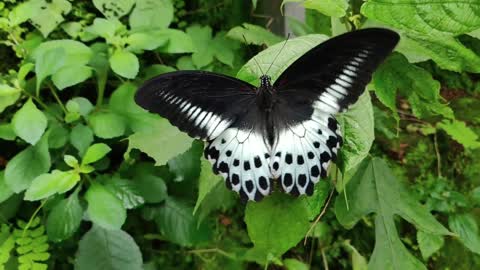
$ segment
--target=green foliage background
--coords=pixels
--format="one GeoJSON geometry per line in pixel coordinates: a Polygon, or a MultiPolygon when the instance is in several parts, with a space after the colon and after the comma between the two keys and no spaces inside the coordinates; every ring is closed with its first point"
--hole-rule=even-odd
{"type": "Polygon", "coordinates": [[[240,0],[95,0],[91,1],[43,0],[7,0],[0,3],[0,183],[0,269],[146,269],[350,269],[359,270],[480,269],[480,140],[480,3],[476,0],[401,1],[391,0],[286,0],[306,7],[306,23],[287,16],[285,21],[297,37],[290,40],[269,73],[274,79],[291,63],[309,49],[332,36],[356,29],[370,27],[389,27],[401,34],[401,43],[374,75],[367,92],[348,112],[339,116],[345,139],[338,166],[331,168],[328,179],[316,185],[314,196],[295,198],[276,192],[259,203],[240,204],[236,194],[225,189],[222,179],[212,173],[210,165],[202,156],[203,143],[189,138],[159,116],[147,113],[134,103],[133,96],[139,84],[156,75],[174,70],[199,69],[228,74],[258,85],[260,71],[252,56],[265,71],[283,44],[284,37],[271,33],[261,7],[272,4],[267,1],[246,1],[240,0]]]}

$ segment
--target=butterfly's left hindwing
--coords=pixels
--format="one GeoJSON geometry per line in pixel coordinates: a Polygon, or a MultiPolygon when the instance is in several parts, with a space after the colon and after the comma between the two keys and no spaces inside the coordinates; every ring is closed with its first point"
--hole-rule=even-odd
{"type": "Polygon", "coordinates": [[[255,89],[252,85],[234,78],[203,71],[180,71],[160,75],[142,85],[135,95],[135,102],[148,111],[160,114],[181,130],[188,133],[192,137],[207,140],[212,140],[222,133],[242,115],[249,111],[249,107],[254,106],[255,96],[255,89]]]}

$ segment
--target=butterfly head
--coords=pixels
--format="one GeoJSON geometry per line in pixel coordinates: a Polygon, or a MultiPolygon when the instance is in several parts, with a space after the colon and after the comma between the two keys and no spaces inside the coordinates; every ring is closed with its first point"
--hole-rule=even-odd
{"type": "Polygon", "coordinates": [[[260,87],[263,88],[267,88],[267,89],[271,87],[271,77],[267,75],[262,75],[260,78],[260,87]]]}

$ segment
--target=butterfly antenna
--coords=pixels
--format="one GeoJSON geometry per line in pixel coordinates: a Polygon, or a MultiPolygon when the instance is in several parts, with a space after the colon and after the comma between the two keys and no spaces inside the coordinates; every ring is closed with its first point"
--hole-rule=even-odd
{"type": "MultiPolygon", "coordinates": [[[[252,54],[253,54],[251,50],[248,46],[249,45],[246,39],[245,35],[242,34],[243,40],[244,38],[245,44],[247,45],[247,49],[251,55],[252,54]]],[[[265,76],[265,74],[261,68],[261,67],[257,61],[255,57],[252,58],[257,65],[263,76],[264,74],[265,76]]]]}
{"type": "Polygon", "coordinates": [[[285,41],[283,45],[275,57],[267,70],[265,74],[267,74],[270,69],[271,68],[273,64],[276,60],[284,48],[286,44],[290,37],[290,33],[288,33],[287,38],[285,41]]]}

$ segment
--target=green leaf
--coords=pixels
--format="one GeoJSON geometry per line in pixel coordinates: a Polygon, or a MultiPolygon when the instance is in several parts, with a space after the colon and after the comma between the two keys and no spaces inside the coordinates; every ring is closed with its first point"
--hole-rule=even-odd
{"type": "Polygon", "coordinates": [[[66,144],[69,134],[67,129],[58,122],[54,120],[50,121],[50,126],[47,132],[48,132],[48,136],[49,146],[52,149],[57,149],[62,147],[66,144]]]}
{"type": "Polygon", "coordinates": [[[314,220],[320,213],[323,208],[326,201],[332,188],[329,181],[321,181],[316,183],[314,188],[314,192],[312,196],[307,196],[299,198],[304,204],[309,216],[309,220],[314,220]]]}
{"type": "Polygon", "coordinates": [[[184,246],[190,246],[208,240],[211,233],[206,225],[202,223],[198,226],[196,218],[192,214],[193,210],[192,207],[181,201],[168,197],[164,204],[158,208],[156,212],[155,221],[160,232],[171,242],[184,246]]]}
{"type": "Polygon", "coordinates": [[[150,203],[159,203],[163,201],[167,198],[167,187],[163,179],[139,168],[135,170],[136,173],[134,177],[135,180],[134,183],[140,195],[144,198],[145,202],[150,203]]]}
{"type": "Polygon", "coordinates": [[[114,19],[109,20],[102,18],[95,18],[92,25],[89,26],[84,30],[94,35],[102,37],[106,39],[110,39],[114,37],[117,30],[119,28],[122,26],[120,22],[114,19]]]}
{"type": "Polygon", "coordinates": [[[80,180],[80,175],[73,170],[67,171],[62,171],[54,170],[52,173],[42,174],[35,178],[30,186],[26,191],[24,200],[33,201],[43,199],[48,197],[54,194],[61,194],[66,192],[73,188],[80,180]]]}
{"type": "Polygon", "coordinates": [[[365,91],[359,98],[357,102],[346,112],[341,114],[338,118],[340,125],[343,130],[342,133],[344,138],[344,144],[340,150],[340,156],[342,157],[343,165],[343,171],[347,172],[355,168],[368,154],[375,138],[374,133],[374,121],[372,103],[368,91],[365,91]]]}
{"type": "Polygon", "coordinates": [[[83,29],[83,25],[81,23],[77,22],[66,22],[61,25],[61,28],[72,38],[77,38],[83,29]]]}
{"type": "Polygon", "coordinates": [[[153,129],[159,123],[163,121],[161,117],[155,114],[149,113],[137,105],[134,100],[134,95],[137,90],[137,86],[133,84],[129,83],[124,83],[113,92],[110,98],[109,102],[109,106],[110,110],[123,118],[129,128],[135,132],[140,131],[148,131],[153,129]]]}
{"type": "Polygon", "coordinates": [[[113,178],[106,182],[106,187],[111,193],[115,194],[117,198],[123,202],[123,206],[127,209],[132,209],[137,207],[141,205],[145,202],[144,198],[139,194],[141,194],[136,185],[135,182],[123,179],[117,177],[113,177],[113,178]]]}
{"type": "Polygon", "coordinates": [[[135,3],[135,0],[93,0],[94,5],[106,18],[110,19],[115,18],[119,18],[129,13],[131,9],[135,3]]]}
{"type": "Polygon", "coordinates": [[[458,235],[459,239],[464,245],[466,247],[471,251],[475,253],[480,254],[480,236],[478,226],[476,222],[474,217],[470,214],[456,214],[449,217],[448,221],[449,227],[454,233],[458,235]]]}
{"type": "Polygon", "coordinates": [[[87,200],[88,204],[87,212],[89,217],[93,223],[98,225],[108,230],[120,229],[124,223],[126,219],[126,210],[123,205],[122,201],[106,189],[103,185],[96,183],[92,183],[85,195],[85,199],[87,200]]]}
{"type": "Polygon", "coordinates": [[[227,36],[230,38],[234,39],[243,43],[246,41],[250,44],[271,46],[283,40],[284,39],[276,35],[264,28],[260,26],[246,23],[243,23],[242,26],[235,27],[228,31],[227,36]]]}
{"type": "Polygon", "coordinates": [[[163,118],[162,121],[158,121],[152,129],[135,133],[128,138],[129,142],[127,153],[128,154],[133,148],[138,149],[154,159],[156,165],[162,165],[164,164],[173,157],[189,149],[192,143],[192,139],[186,134],[181,132],[175,127],[170,124],[163,118]]]}
{"type": "Polygon", "coordinates": [[[65,66],[61,68],[52,76],[52,80],[56,87],[60,90],[62,90],[66,88],[80,83],[84,81],[89,78],[92,74],[92,68],[85,66],[78,66],[65,66]]]}
{"type": "Polygon", "coordinates": [[[46,229],[48,237],[51,241],[58,242],[62,241],[69,238],[77,231],[80,226],[84,212],[79,200],[77,192],[75,192],[66,199],[64,199],[55,204],[55,205],[50,212],[47,219],[46,229]]]}
{"type": "Polygon", "coordinates": [[[99,160],[105,156],[105,155],[111,151],[111,148],[107,145],[103,143],[96,143],[98,144],[91,145],[87,150],[82,160],[82,165],[85,165],[93,163],[99,160]]]}
{"type": "Polygon", "coordinates": [[[287,270],[309,270],[309,269],[308,265],[296,259],[285,259],[283,262],[283,263],[287,270]]]}
{"type": "Polygon", "coordinates": [[[35,66],[35,73],[37,74],[36,85],[36,90],[38,94],[41,84],[45,78],[53,74],[58,71],[61,67],[65,65],[66,51],[62,48],[55,48],[47,51],[43,54],[39,56],[35,66]]]}
{"type": "Polygon", "coordinates": [[[142,270],[142,255],[139,248],[132,237],[127,233],[121,230],[112,230],[104,229],[98,226],[93,226],[91,230],[86,233],[79,242],[79,248],[75,260],[75,270],[142,270]]]}
{"type": "Polygon", "coordinates": [[[16,135],[11,124],[9,123],[7,124],[0,124],[0,139],[7,140],[14,140],[16,137],[16,135]]]}
{"type": "Polygon", "coordinates": [[[404,56],[400,54],[393,54],[380,66],[374,74],[372,82],[376,95],[380,101],[394,113],[395,119],[399,119],[397,112],[396,103],[397,89],[401,95],[409,99],[413,110],[416,116],[423,118],[432,115],[441,114],[446,117],[453,118],[453,112],[444,104],[440,103],[440,83],[432,78],[432,75],[427,71],[414,65],[410,64],[404,56]],[[402,73],[402,77],[397,75],[402,73]]]}
{"type": "Polygon", "coordinates": [[[444,245],[444,241],[443,236],[427,233],[420,230],[418,231],[417,232],[417,240],[422,256],[425,261],[428,260],[429,257],[436,252],[444,245]]]}
{"type": "Polygon", "coordinates": [[[15,26],[29,19],[32,24],[46,37],[64,20],[63,16],[69,13],[72,7],[69,1],[65,0],[54,0],[50,1],[44,0],[30,0],[16,6],[9,15],[10,19],[15,26]]]}
{"type": "Polygon", "coordinates": [[[214,56],[214,51],[209,49],[214,49],[211,47],[212,33],[212,29],[208,26],[204,26],[194,25],[187,28],[186,31],[191,38],[196,48],[195,52],[192,55],[192,60],[197,68],[201,68],[206,66],[213,62],[214,56]]]}
{"type": "Polygon", "coordinates": [[[361,7],[361,13],[371,19],[375,19],[395,28],[421,33],[425,35],[437,36],[446,35],[457,35],[469,32],[480,28],[480,3],[473,1],[452,1],[444,0],[432,2],[428,2],[420,0],[405,1],[387,0],[369,0],[361,7]]]}
{"type": "Polygon", "coordinates": [[[13,195],[13,192],[6,183],[5,180],[5,173],[4,171],[0,171],[0,203],[2,203],[13,195]]]}
{"type": "Polygon", "coordinates": [[[352,270],[367,270],[368,268],[367,262],[365,258],[359,253],[355,247],[351,245],[348,241],[345,241],[344,244],[347,248],[348,249],[351,255],[352,266],[352,270]]]}
{"type": "Polygon", "coordinates": [[[117,74],[123,77],[131,79],[135,78],[137,76],[139,69],[139,62],[137,57],[132,53],[128,51],[124,50],[116,50],[110,58],[109,60],[112,70],[117,74]]]}
{"type": "Polygon", "coordinates": [[[161,74],[165,74],[164,73],[176,71],[177,70],[173,67],[164,65],[157,64],[155,64],[148,67],[143,70],[145,79],[149,79],[161,74]]]}
{"type": "Polygon", "coordinates": [[[66,109],[70,112],[77,113],[82,116],[87,116],[93,109],[94,108],[91,102],[87,99],[83,97],[74,97],[68,101],[66,105],[66,109]]]}
{"type": "Polygon", "coordinates": [[[94,134],[99,137],[106,139],[113,138],[121,136],[125,133],[126,125],[124,119],[118,115],[114,113],[110,112],[99,112],[89,116],[89,124],[93,130],[94,134]]]}
{"type": "Polygon", "coordinates": [[[76,168],[79,167],[79,163],[77,159],[73,156],[69,155],[65,155],[64,157],[64,161],[68,166],[72,168],[76,168]]]}
{"type": "Polygon", "coordinates": [[[43,113],[43,112],[38,109],[30,98],[22,107],[21,109],[16,112],[12,119],[12,123],[13,129],[16,135],[34,146],[40,139],[44,133],[47,126],[47,119],[43,113]]]}
{"type": "Polygon", "coordinates": [[[456,141],[463,145],[464,147],[474,149],[480,147],[480,141],[478,141],[478,136],[473,130],[466,126],[465,122],[457,120],[444,120],[437,124],[437,128],[441,128],[450,136],[456,141]]]}
{"type": "Polygon", "coordinates": [[[205,159],[201,157],[201,170],[200,175],[198,180],[199,182],[199,187],[198,196],[195,207],[193,213],[196,213],[199,207],[202,203],[208,193],[212,191],[217,184],[223,181],[223,179],[220,175],[216,175],[213,173],[211,163],[205,159]]]}
{"type": "Polygon", "coordinates": [[[127,50],[134,51],[149,50],[153,50],[159,47],[167,44],[168,38],[163,35],[158,34],[156,31],[150,31],[146,32],[137,32],[132,34],[127,37],[126,42],[128,45],[127,50]]]}
{"type": "Polygon", "coordinates": [[[33,52],[32,57],[37,63],[40,57],[49,51],[57,49],[63,49],[65,52],[65,58],[64,62],[65,66],[76,65],[85,65],[89,62],[92,55],[91,49],[84,44],[78,41],[65,39],[66,40],[53,40],[41,43],[33,52]]]}
{"type": "Polygon", "coordinates": [[[16,102],[20,96],[20,90],[12,87],[6,84],[0,84],[0,113],[4,111],[7,107],[12,105],[16,103],[16,102]]]}
{"type": "Polygon", "coordinates": [[[296,37],[315,33],[315,31],[307,24],[293,17],[287,16],[285,16],[288,27],[293,33],[296,37]]]}
{"type": "Polygon", "coordinates": [[[50,156],[48,149],[48,136],[43,136],[41,140],[36,145],[27,147],[27,148],[19,153],[8,162],[5,171],[5,182],[16,194],[28,188],[33,180],[38,176],[48,171],[51,163],[50,156]]]}
{"type": "Polygon", "coordinates": [[[317,11],[328,16],[336,18],[342,17],[346,15],[346,10],[347,10],[349,6],[348,1],[344,0],[305,0],[307,1],[303,2],[304,7],[308,9],[312,9],[317,11]]]}
{"type": "Polygon", "coordinates": [[[305,205],[302,201],[282,193],[273,193],[262,201],[258,203],[248,203],[245,212],[245,221],[247,226],[248,234],[254,245],[254,250],[261,251],[267,251],[273,255],[278,257],[297,244],[305,235],[310,226],[308,212],[305,205]],[[285,213],[289,213],[287,216],[285,213]]]}
{"type": "Polygon", "coordinates": [[[171,0],[137,0],[135,7],[130,15],[129,19],[129,23],[132,30],[145,29],[167,28],[173,19],[174,17],[174,8],[171,0]]]}
{"type": "Polygon", "coordinates": [[[164,29],[157,31],[160,37],[164,37],[168,38],[169,42],[164,46],[158,48],[159,53],[160,52],[173,54],[176,53],[187,53],[194,52],[194,45],[190,37],[186,33],[179,30],[173,29],[164,29]]]}
{"type": "Polygon", "coordinates": [[[79,124],[74,127],[73,128],[70,134],[70,143],[78,150],[79,154],[79,156],[83,156],[85,151],[90,145],[93,141],[93,133],[91,129],[89,127],[82,124],[79,124]]]}
{"type": "Polygon", "coordinates": [[[169,170],[177,177],[173,180],[177,182],[186,181],[191,181],[198,178],[200,171],[200,158],[203,152],[203,144],[199,142],[194,141],[191,148],[187,151],[169,160],[168,163],[169,170]]]}
{"type": "Polygon", "coordinates": [[[347,192],[349,200],[349,208],[347,208],[343,193],[336,197],[335,210],[337,219],[344,227],[351,228],[364,216],[375,212],[375,246],[369,262],[369,269],[426,269],[424,265],[409,253],[401,241],[396,230],[394,219],[394,215],[398,215],[415,225],[418,229],[432,234],[441,235],[449,234],[448,230],[443,227],[428,211],[425,207],[416,202],[414,198],[394,176],[384,160],[376,158],[367,158],[361,164],[343,192],[347,192]]]}

